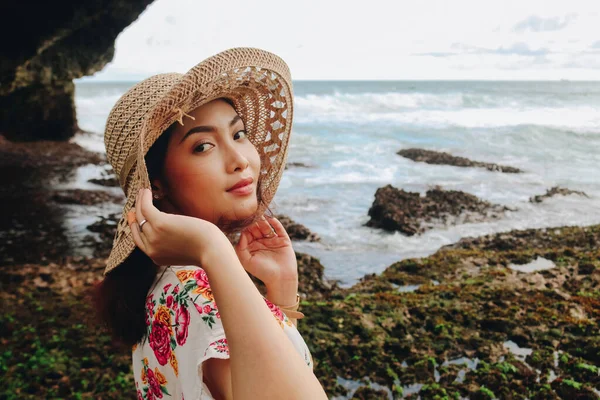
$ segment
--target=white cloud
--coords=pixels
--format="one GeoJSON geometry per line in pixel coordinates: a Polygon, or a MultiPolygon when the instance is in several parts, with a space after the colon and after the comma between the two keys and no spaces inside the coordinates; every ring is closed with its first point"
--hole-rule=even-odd
{"type": "Polygon", "coordinates": [[[535,32],[552,31],[560,30],[564,28],[575,18],[575,14],[569,14],[568,16],[562,17],[542,18],[538,16],[534,15],[530,16],[526,19],[520,22],[515,25],[514,30],[517,32],[531,31],[535,32]]]}
{"type": "Polygon", "coordinates": [[[227,48],[241,46],[259,47],[280,55],[290,66],[294,79],[600,79],[600,70],[587,57],[594,57],[590,50],[598,47],[597,22],[600,17],[596,0],[545,1],[541,0],[518,1],[442,0],[424,0],[412,3],[380,0],[361,1],[315,0],[292,2],[231,0],[227,2],[209,2],[189,0],[157,0],[129,27],[117,38],[115,60],[92,79],[124,79],[137,80],[155,73],[171,71],[184,72],[201,60],[227,48]]]}

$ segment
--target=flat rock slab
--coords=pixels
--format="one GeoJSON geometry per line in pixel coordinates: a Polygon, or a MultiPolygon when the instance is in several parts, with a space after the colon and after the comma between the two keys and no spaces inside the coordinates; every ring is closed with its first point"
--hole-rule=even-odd
{"type": "Polygon", "coordinates": [[[463,157],[454,156],[448,153],[415,148],[408,149],[403,149],[397,152],[397,154],[417,162],[424,162],[429,164],[444,165],[450,165],[460,167],[477,167],[484,168],[490,171],[494,171],[506,173],[522,173],[523,171],[517,168],[508,166],[504,166],[492,163],[473,161],[463,157]]]}
{"type": "Polygon", "coordinates": [[[539,203],[549,198],[554,196],[561,195],[565,196],[568,195],[575,194],[589,198],[589,197],[585,192],[581,191],[576,191],[556,186],[548,189],[544,195],[537,195],[530,198],[528,202],[535,203],[539,203]]]}

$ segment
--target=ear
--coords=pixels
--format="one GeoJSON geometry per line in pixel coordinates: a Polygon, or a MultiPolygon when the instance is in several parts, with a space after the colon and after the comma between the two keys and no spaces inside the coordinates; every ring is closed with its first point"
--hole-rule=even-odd
{"type": "Polygon", "coordinates": [[[154,179],[151,183],[152,194],[153,200],[160,200],[164,198],[166,194],[165,187],[166,189],[166,187],[160,179],[154,179]]]}

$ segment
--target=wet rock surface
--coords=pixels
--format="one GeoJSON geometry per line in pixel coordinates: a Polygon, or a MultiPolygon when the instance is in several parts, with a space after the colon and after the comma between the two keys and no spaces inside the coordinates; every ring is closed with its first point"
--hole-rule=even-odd
{"type": "Polygon", "coordinates": [[[22,143],[10,141],[0,134],[0,167],[3,173],[3,178],[14,184],[34,184],[40,182],[19,182],[19,176],[15,176],[12,180],[7,180],[12,172],[19,174],[25,174],[29,172],[35,172],[35,176],[48,178],[54,175],[58,175],[65,180],[75,167],[87,164],[106,164],[106,159],[104,155],[86,150],[74,143],[45,140],[27,143],[22,143]]]}
{"type": "Polygon", "coordinates": [[[303,240],[311,242],[315,242],[320,241],[320,237],[315,233],[313,233],[307,228],[305,226],[294,221],[290,218],[284,215],[279,214],[275,216],[282,224],[285,229],[292,240],[303,240]]]}
{"type": "Polygon", "coordinates": [[[362,386],[357,389],[352,398],[358,400],[375,400],[387,398],[387,392],[383,390],[379,390],[364,386],[362,386]]]}
{"type": "Polygon", "coordinates": [[[559,195],[567,196],[568,195],[575,194],[589,198],[589,197],[585,192],[572,190],[555,186],[550,189],[548,189],[544,195],[537,195],[530,198],[528,202],[535,203],[539,203],[551,197],[559,195]]]}
{"type": "Polygon", "coordinates": [[[69,199],[71,203],[94,203],[93,199],[110,195],[97,195],[78,192],[54,190],[53,185],[67,182],[73,179],[76,167],[90,164],[106,164],[102,155],[88,151],[73,143],[48,141],[28,143],[14,143],[0,136],[0,203],[2,207],[0,220],[0,265],[24,262],[38,263],[59,260],[73,250],[72,246],[67,237],[67,232],[63,223],[67,210],[59,204],[69,199]]]}
{"type": "Polygon", "coordinates": [[[118,180],[113,175],[112,177],[94,178],[89,180],[88,182],[96,184],[101,186],[114,187],[118,187],[120,186],[118,180]]]}
{"type": "Polygon", "coordinates": [[[523,171],[514,167],[498,165],[498,164],[473,161],[463,157],[452,156],[452,155],[448,153],[415,148],[414,148],[398,150],[397,154],[417,162],[424,162],[429,164],[444,165],[448,165],[460,167],[475,167],[484,168],[490,171],[508,173],[522,173],[523,171]]]}
{"type": "Polygon", "coordinates": [[[505,206],[493,204],[479,199],[473,195],[458,191],[446,191],[438,186],[427,191],[423,198],[418,192],[407,192],[389,185],[376,190],[375,199],[367,214],[372,218],[365,225],[390,231],[398,231],[410,236],[421,233],[438,225],[447,225],[472,222],[481,222],[502,217],[505,211],[515,211],[505,206]]]}
{"type": "Polygon", "coordinates": [[[310,165],[300,162],[290,162],[286,163],[285,169],[292,168],[314,168],[314,166],[310,165]]]}
{"type": "Polygon", "coordinates": [[[113,241],[116,233],[118,221],[121,219],[121,213],[114,213],[107,216],[100,216],[98,220],[85,228],[91,232],[96,233],[96,236],[90,235],[86,236],[85,242],[89,247],[93,248],[94,256],[100,258],[106,258],[109,256],[113,241]]]}
{"type": "Polygon", "coordinates": [[[65,204],[91,205],[108,202],[119,203],[125,203],[125,197],[113,195],[104,191],[96,191],[76,189],[70,189],[72,190],[56,191],[51,195],[50,199],[58,203],[65,204]]]}

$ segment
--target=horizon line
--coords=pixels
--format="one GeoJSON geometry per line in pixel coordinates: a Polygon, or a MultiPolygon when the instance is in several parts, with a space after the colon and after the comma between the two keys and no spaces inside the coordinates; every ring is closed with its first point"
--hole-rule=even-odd
{"type": "MultiPolygon", "coordinates": [[[[490,79],[486,78],[480,79],[454,79],[450,78],[448,79],[292,79],[293,82],[576,82],[581,83],[585,82],[600,83],[600,79],[569,79],[565,78],[549,79],[490,79]]],[[[76,83],[133,83],[142,81],[147,78],[133,79],[92,79],[92,77],[87,76],[72,80],[76,83]]]]}

